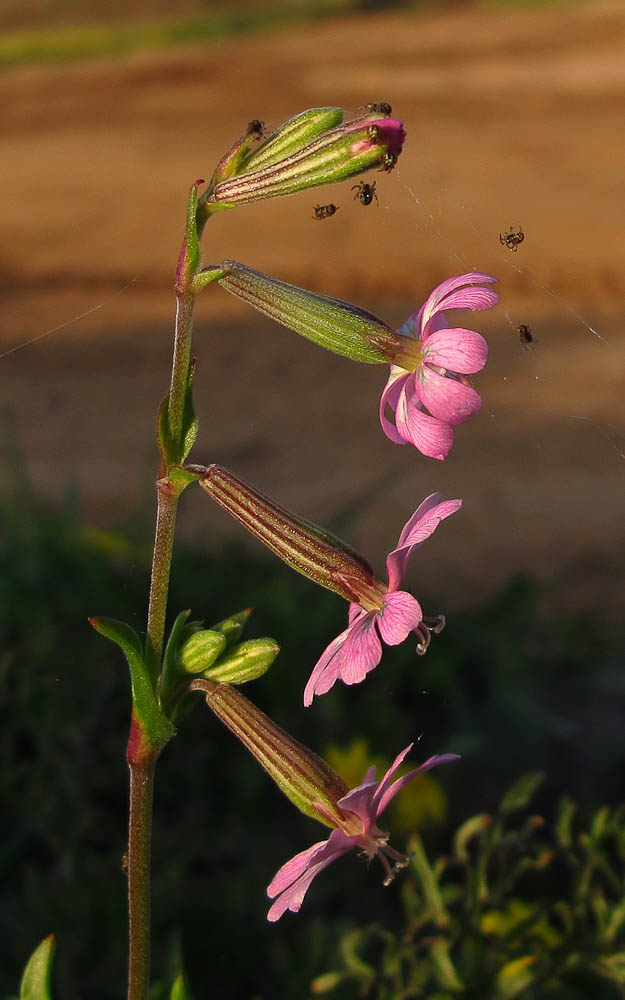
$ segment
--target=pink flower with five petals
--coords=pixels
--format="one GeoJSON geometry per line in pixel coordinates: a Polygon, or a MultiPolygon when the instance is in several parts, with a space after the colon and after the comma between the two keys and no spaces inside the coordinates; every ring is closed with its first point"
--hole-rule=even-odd
{"type": "Polygon", "coordinates": [[[482,370],[486,364],[488,349],[485,339],[477,332],[459,327],[450,328],[443,311],[454,308],[467,308],[474,311],[492,308],[498,301],[498,294],[482,284],[495,282],[497,278],[478,272],[472,272],[443,281],[431,294],[419,311],[408,319],[398,331],[402,335],[418,340],[420,348],[416,358],[407,359],[405,368],[391,364],[391,373],[380,399],[380,419],[383,431],[389,439],[398,444],[412,443],[422,454],[441,460],[446,458],[453,444],[453,426],[467,419],[481,408],[481,398],[472,386],[468,376],[482,370]],[[394,412],[394,423],[385,416],[387,406],[394,412]]]}
{"type": "Polygon", "coordinates": [[[419,767],[396,779],[396,774],[414,744],[410,744],[395,760],[380,782],[376,781],[376,766],[369,767],[362,783],[338,800],[337,805],[345,820],[338,825],[335,817],[329,817],[330,825],[335,827],[328,840],[319,842],[294,857],[280,868],[267,889],[267,895],[274,900],[266,918],[274,923],[288,910],[295,913],[299,911],[308,888],[316,876],[336,859],[354,847],[361,847],[369,860],[376,856],[380,858],[386,873],[384,884],[388,886],[396,872],[408,864],[409,859],[388,845],[388,834],[378,828],[377,819],[400,790],[416,776],[442,763],[458,759],[456,754],[437,755],[430,758],[419,767]]]}
{"type": "Polygon", "coordinates": [[[410,594],[400,589],[409,557],[436,529],[441,521],[457,511],[463,503],[460,499],[441,501],[437,492],[425,499],[403,528],[396,547],[388,556],[386,561],[388,581],[386,586],[378,581],[363,589],[358,603],[349,603],[349,627],[328,646],[314,668],[304,691],[304,704],[309,707],[314,696],[326,693],[338,679],[349,685],[361,682],[369,672],[375,668],[381,659],[382,649],[380,638],[388,645],[397,645],[404,641],[411,632],[415,631],[420,641],[416,651],[426,652],[431,631],[440,631],[445,624],[442,615],[433,627],[427,624],[418,601],[410,594]]]}

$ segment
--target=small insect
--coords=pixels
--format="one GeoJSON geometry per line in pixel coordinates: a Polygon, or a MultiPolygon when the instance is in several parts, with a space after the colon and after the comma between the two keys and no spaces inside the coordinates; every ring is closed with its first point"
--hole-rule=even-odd
{"type": "Polygon", "coordinates": [[[370,139],[374,143],[378,141],[379,136],[380,132],[379,128],[375,125],[371,125],[368,129],[368,135],[370,139]]]}
{"type": "Polygon", "coordinates": [[[515,252],[517,251],[518,247],[524,240],[524,235],[520,226],[516,232],[512,225],[507,233],[498,235],[501,244],[507,247],[510,251],[515,252]]]}
{"type": "Polygon", "coordinates": [[[532,343],[536,343],[536,341],[529,326],[525,324],[520,324],[517,328],[517,333],[518,331],[520,341],[525,350],[529,350],[532,343]]]}
{"type": "Polygon", "coordinates": [[[394,168],[397,162],[398,154],[392,153],[387,151],[383,158],[381,170],[385,172],[390,173],[394,168]]]}
{"type": "Polygon", "coordinates": [[[364,108],[366,113],[379,113],[385,115],[392,115],[392,108],[390,104],[384,101],[374,102],[366,104],[364,108]]]}
{"type": "Polygon", "coordinates": [[[320,220],[331,217],[333,215],[339,210],[339,207],[332,203],[325,205],[314,205],[314,218],[320,220]]]}
{"type": "Polygon", "coordinates": [[[255,135],[259,137],[263,137],[265,129],[264,122],[256,119],[252,119],[248,124],[246,131],[248,135],[255,135]]]}
{"type": "Polygon", "coordinates": [[[371,184],[363,182],[360,182],[359,184],[352,186],[352,190],[356,190],[356,194],[354,196],[354,200],[358,199],[364,206],[370,205],[374,199],[379,204],[376,192],[376,183],[371,184]]]}

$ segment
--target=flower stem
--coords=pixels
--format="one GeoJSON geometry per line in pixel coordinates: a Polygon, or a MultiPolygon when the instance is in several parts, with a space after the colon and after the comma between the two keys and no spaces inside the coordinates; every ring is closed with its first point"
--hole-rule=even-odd
{"type": "MultiPolygon", "coordinates": [[[[128,853],[129,969],[128,984],[128,1000],[147,1000],[149,988],[151,940],[150,927],[150,869],[153,795],[155,766],[161,747],[157,749],[150,745],[149,735],[141,731],[133,716],[127,754],[130,776],[130,795],[128,853]]],[[[157,510],[147,626],[147,659],[154,687],[159,674],[164,642],[167,604],[178,500],[181,492],[171,481],[170,473],[163,458],[157,486],[157,510]]],[[[189,374],[194,299],[192,295],[178,294],[172,372],[168,406],[169,431],[178,439],[182,436],[185,397],[189,374]]]]}
{"type": "Polygon", "coordinates": [[[128,1000],[146,1000],[148,995],[150,971],[150,871],[152,808],[156,754],[139,762],[129,762],[130,780],[130,808],[128,854],[129,946],[128,1000]]]}

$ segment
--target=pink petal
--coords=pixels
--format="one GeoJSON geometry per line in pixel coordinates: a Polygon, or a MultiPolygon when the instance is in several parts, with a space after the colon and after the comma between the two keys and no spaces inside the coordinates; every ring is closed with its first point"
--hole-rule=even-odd
{"type": "Polygon", "coordinates": [[[479,410],[481,406],[481,397],[473,388],[451,378],[442,376],[428,368],[423,368],[420,374],[420,393],[423,403],[434,417],[450,425],[454,425],[466,420],[479,410]]]}
{"type": "Polygon", "coordinates": [[[420,605],[413,596],[403,591],[395,591],[385,596],[383,610],[377,613],[377,624],[382,638],[387,645],[397,645],[404,641],[407,637],[420,623],[423,617],[420,605]]]}
{"type": "Polygon", "coordinates": [[[351,812],[360,818],[363,823],[363,833],[375,818],[375,811],[372,807],[372,803],[378,784],[375,778],[375,767],[369,769],[367,776],[373,769],[373,780],[365,780],[358,786],[350,791],[338,801],[337,805],[343,810],[351,812]]]}
{"type": "Polygon", "coordinates": [[[392,368],[391,374],[381,395],[379,411],[379,417],[382,428],[386,436],[395,443],[402,444],[407,443],[395,428],[391,422],[385,415],[385,411],[387,406],[395,412],[397,401],[401,393],[404,384],[411,374],[400,369],[396,370],[402,373],[394,376],[392,368]]]}
{"type": "Polygon", "coordinates": [[[330,690],[338,678],[340,663],[340,652],[351,630],[351,625],[330,643],[317,662],[311,674],[304,691],[304,704],[307,708],[311,705],[314,696],[323,694],[330,690]]]}
{"type": "Polygon", "coordinates": [[[488,346],[484,338],[477,332],[462,328],[451,328],[432,333],[428,338],[426,359],[437,366],[455,372],[466,374],[471,374],[481,371],[485,366],[488,355],[488,346]]]}
{"type": "Polygon", "coordinates": [[[375,816],[379,815],[379,811],[377,807],[379,801],[391,783],[396,773],[403,763],[404,760],[414,745],[412,742],[396,757],[393,763],[381,779],[376,790],[374,797],[373,805],[376,810],[375,816]]]}
{"type": "MultiPolygon", "coordinates": [[[[376,793],[372,804],[376,811],[374,816],[378,818],[398,792],[417,776],[440,764],[459,759],[459,754],[445,754],[432,756],[420,766],[398,779],[391,785],[385,780],[391,776],[391,771],[387,772],[376,793]]],[[[396,769],[397,760],[391,770],[396,769]]]]}
{"type": "Polygon", "coordinates": [[[325,868],[340,856],[350,850],[356,841],[354,837],[349,837],[340,830],[334,830],[327,841],[321,842],[296,856],[284,865],[274,877],[267,890],[267,895],[271,898],[280,894],[269,910],[266,918],[271,922],[277,921],[287,909],[293,912],[298,912],[308,889],[315,877],[325,868]]]}
{"type": "Polygon", "coordinates": [[[399,401],[396,414],[397,428],[404,438],[411,443],[425,456],[441,460],[446,458],[453,444],[453,430],[449,424],[425,413],[419,408],[418,397],[415,393],[409,402],[404,392],[399,401]]]}
{"type": "Polygon", "coordinates": [[[486,309],[496,304],[498,300],[498,295],[490,289],[469,286],[496,282],[497,278],[478,272],[472,272],[445,280],[435,288],[424,304],[421,321],[424,328],[435,315],[443,310],[454,308],[468,308],[474,310],[486,309]]]}
{"type": "Polygon", "coordinates": [[[377,612],[368,612],[354,624],[350,628],[350,633],[340,652],[339,677],[345,683],[349,685],[360,683],[370,671],[374,669],[380,661],[382,653],[381,644],[375,627],[377,612]]]}
{"type": "Polygon", "coordinates": [[[314,667],[304,692],[304,704],[307,708],[312,702],[314,696],[326,693],[339,678],[349,685],[361,682],[368,673],[377,666],[381,657],[381,644],[375,628],[376,612],[365,612],[357,605],[350,605],[350,616],[352,620],[348,628],[342,633],[327,647],[314,667]]]}
{"type": "Polygon", "coordinates": [[[386,562],[388,577],[388,586],[390,592],[396,591],[401,583],[407,562],[413,550],[422,544],[436,529],[441,521],[457,511],[462,505],[462,500],[458,499],[446,501],[440,501],[440,494],[434,493],[425,499],[403,528],[399,538],[397,547],[387,556],[386,562]]]}

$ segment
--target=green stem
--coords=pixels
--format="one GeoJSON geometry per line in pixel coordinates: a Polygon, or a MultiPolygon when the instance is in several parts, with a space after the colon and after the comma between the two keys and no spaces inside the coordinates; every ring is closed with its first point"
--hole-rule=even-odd
{"type": "Polygon", "coordinates": [[[152,807],[156,756],[150,756],[139,762],[129,762],[130,780],[130,808],[128,854],[129,947],[128,1000],[146,1000],[148,995],[150,972],[150,872],[152,807]]]}
{"type": "MultiPolygon", "coordinates": [[[[160,751],[150,747],[139,725],[133,717],[127,752],[130,775],[130,796],[128,854],[129,954],[128,1000],[147,1000],[149,988],[151,938],[150,929],[150,868],[153,794],[155,765],[160,751]]],[[[156,687],[163,650],[167,605],[177,508],[180,491],[171,481],[168,469],[162,467],[157,486],[157,513],[148,614],[147,635],[148,660],[153,683],[156,687]]],[[[178,294],[175,339],[168,409],[168,422],[171,433],[179,438],[182,433],[185,396],[189,372],[194,299],[192,295],[178,294]]]]}

